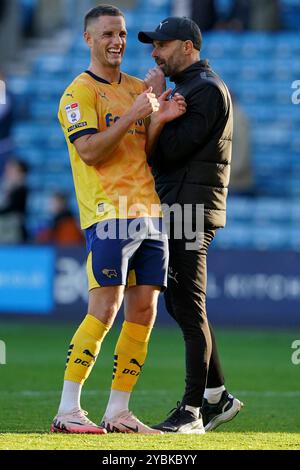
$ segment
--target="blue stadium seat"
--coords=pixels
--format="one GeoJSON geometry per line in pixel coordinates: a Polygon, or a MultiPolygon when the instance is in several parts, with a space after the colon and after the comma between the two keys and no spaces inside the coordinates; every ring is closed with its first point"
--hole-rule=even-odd
{"type": "Polygon", "coordinates": [[[40,122],[43,121],[49,122],[53,122],[57,118],[58,110],[58,99],[48,99],[46,100],[35,100],[31,101],[29,108],[28,114],[31,119],[35,119],[40,122]]]}
{"type": "MultiPolygon", "coordinates": [[[[160,14],[160,16],[159,21],[171,15],[171,10],[172,2],[169,0],[138,0],[137,4],[137,8],[134,12],[138,14],[140,11],[145,12],[149,14],[160,14]]],[[[154,26],[153,24],[152,27],[154,26]]]]}
{"type": "Polygon", "coordinates": [[[45,214],[49,213],[49,201],[52,193],[48,192],[36,191],[31,191],[28,198],[27,207],[28,212],[32,215],[45,214]]]}
{"type": "Polygon", "coordinates": [[[234,92],[238,97],[240,101],[246,104],[259,103],[263,102],[265,103],[272,103],[282,105],[292,105],[291,101],[291,97],[292,91],[290,82],[274,82],[262,80],[253,80],[251,81],[244,81],[240,80],[236,81],[236,83],[231,86],[234,92]]]}
{"type": "Polygon", "coordinates": [[[17,157],[27,162],[30,168],[34,167],[32,166],[40,165],[42,160],[42,155],[40,151],[37,146],[33,146],[25,145],[23,148],[19,147],[16,149],[16,153],[17,157]]]}
{"type": "Polygon", "coordinates": [[[213,242],[213,246],[217,248],[226,249],[234,248],[237,249],[244,249],[250,246],[251,242],[251,236],[250,232],[247,228],[247,225],[243,223],[228,223],[225,230],[219,230],[213,242]]]}
{"type": "Polygon", "coordinates": [[[295,107],[291,102],[286,104],[269,103],[267,107],[265,103],[249,104],[242,104],[249,118],[253,119],[253,125],[260,125],[266,123],[277,123],[283,126],[287,126],[291,129],[297,129],[300,122],[300,116],[299,109],[296,105],[295,107]]]}
{"type": "Polygon", "coordinates": [[[288,231],[286,227],[281,227],[278,225],[272,224],[274,225],[260,226],[253,226],[251,231],[252,243],[252,247],[259,250],[276,249],[281,249],[285,247],[288,241],[289,236],[288,231]]]}
{"type": "Polygon", "coordinates": [[[205,55],[207,53],[209,57],[213,57],[217,59],[222,58],[227,58],[236,57],[240,51],[240,47],[239,43],[240,37],[239,33],[232,33],[220,31],[221,32],[213,32],[205,33],[203,37],[204,51],[205,55]]]}
{"type": "Polygon", "coordinates": [[[58,123],[44,124],[38,123],[34,121],[21,122],[15,125],[13,129],[13,139],[17,147],[21,150],[27,146],[39,146],[42,148],[65,148],[65,139],[60,127],[58,123]]]}
{"type": "Polygon", "coordinates": [[[274,42],[269,34],[263,33],[247,32],[242,35],[241,42],[241,55],[245,58],[255,58],[255,57],[259,58],[267,56],[271,56],[274,52],[274,42]]]}
{"type": "Polygon", "coordinates": [[[255,207],[254,211],[252,215],[254,222],[261,221],[267,223],[274,222],[278,222],[282,223],[290,221],[290,216],[289,211],[286,210],[286,201],[283,199],[265,198],[261,198],[256,201],[255,207]]]}
{"type": "Polygon", "coordinates": [[[253,213],[255,209],[255,200],[252,198],[233,196],[234,197],[229,196],[227,204],[228,210],[228,220],[242,221],[251,219],[253,213]]]}
{"type": "Polygon", "coordinates": [[[280,225],[272,224],[265,225],[235,224],[232,223],[227,225],[226,230],[220,230],[217,235],[214,241],[214,247],[222,249],[252,249],[261,250],[280,249],[284,249],[288,246],[289,240],[289,236],[290,230],[286,227],[281,227],[280,225]]]}
{"type": "Polygon", "coordinates": [[[37,75],[44,75],[46,76],[50,74],[56,75],[63,75],[70,72],[71,68],[71,62],[67,61],[64,55],[61,54],[57,55],[52,55],[48,54],[38,58],[33,65],[33,72],[37,75]]]}

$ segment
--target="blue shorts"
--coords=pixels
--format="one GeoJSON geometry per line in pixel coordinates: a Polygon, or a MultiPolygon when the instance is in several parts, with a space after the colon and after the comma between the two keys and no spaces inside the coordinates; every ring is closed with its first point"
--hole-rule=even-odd
{"type": "Polygon", "coordinates": [[[164,226],[163,220],[159,218],[141,218],[137,219],[110,219],[94,225],[85,231],[88,255],[87,262],[87,270],[89,286],[89,290],[101,287],[116,286],[124,285],[129,287],[137,285],[151,285],[161,287],[163,291],[167,286],[167,276],[169,256],[167,235],[164,226]]]}

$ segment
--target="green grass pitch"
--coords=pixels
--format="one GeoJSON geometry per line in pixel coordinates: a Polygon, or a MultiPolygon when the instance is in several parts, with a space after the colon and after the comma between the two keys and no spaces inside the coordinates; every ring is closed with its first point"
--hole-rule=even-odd
{"type": "MultiPolygon", "coordinates": [[[[7,365],[0,365],[0,449],[31,449],[158,450],[245,449],[300,449],[300,365],[296,366],[291,363],[291,344],[296,339],[300,339],[300,331],[282,332],[260,332],[248,330],[218,330],[217,335],[227,381],[227,389],[245,403],[244,409],[234,420],[205,435],[168,435],[156,436],[112,434],[104,436],[50,435],[49,428],[59,402],[67,347],[76,325],[38,325],[24,323],[20,324],[0,323],[0,340],[5,341],[7,350],[7,365]]],[[[147,364],[131,400],[131,408],[139,418],[150,424],[160,421],[182,396],[184,381],[184,366],[183,343],[178,329],[156,327],[150,345],[147,364]]],[[[82,404],[92,420],[99,422],[103,414],[108,396],[112,371],[112,356],[119,328],[116,326],[106,339],[96,365],[84,389],[82,404]]]]}

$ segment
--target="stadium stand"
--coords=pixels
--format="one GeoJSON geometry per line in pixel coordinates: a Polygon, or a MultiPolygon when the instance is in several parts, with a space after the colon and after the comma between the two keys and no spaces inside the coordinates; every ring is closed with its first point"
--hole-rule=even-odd
{"type": "MultiPolygon", "coordinates": [[[[210,32],[205,34],[202,58],[209,58],[214,69],[219,72],[232,90],[251,120],[252,155],[255,184],[255,197],[229,196],[228,228],[220,233],[213,244],[219,248],[292,249],[300,250],[300,162],[299,158],[300,144],[299,126],[300,120],[300,108],[292,103],[292,82],[300,77],[300,45],[298,29],[300,24],[299,6],[297,0],[284,0],[283,5],[283,19],[287,29],[278,33],[250,33],[210,32]]],[[[31,167],[29,183],[31,189],[28,208],[29,212],[28,228],[33,235],[47,220],[47,200],[53,191],[67,191],[72,195],[72,179],[65,142],[56,117],[59,99],[66,85],[78,74],[88,67],[88,53],[79,33],[70,39],[68,48],[60,52],[60,46],[55,53],[41,55],[33,61],[30,74],[25,77],[10,76],[10,88],[15,97],[15,110],[18,119],[13,133],[18,155],[27,161],[31,167]]],[[[170,2],[166,0],[145,0],[138,2],[137,9],[125,12],[129,31],[127,52],[123,69],[129,73],[143,78],[147,71],[153,64],[149,51],[139,46],[136,39],[137,31],[153,27],[170,14],[170,2]]]]}

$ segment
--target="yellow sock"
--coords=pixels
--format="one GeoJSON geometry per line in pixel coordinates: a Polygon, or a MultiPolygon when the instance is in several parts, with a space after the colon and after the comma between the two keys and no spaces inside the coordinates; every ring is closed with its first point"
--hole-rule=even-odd
{"type": "Polygon", "coordinates": [[[152,327],[148,327],[141,325],[125,321],[115,350],[113,379],[111,388],[118,391],[131,392],[133,389],[139,377],[146,358],[152,327]]]}
{"type": "Polygon", "coordinates": [[[92,315],[87,315],[75,334],[72,340],[69,348],[66,368],[64,380],[83,384],[88,377],[100,351],[101,344],[106,335],[109,330],[108,326],[104,324],[92,315]]]}

